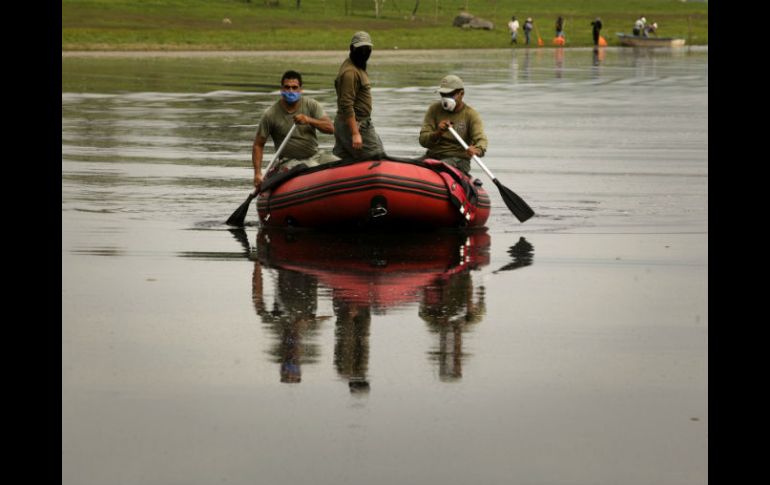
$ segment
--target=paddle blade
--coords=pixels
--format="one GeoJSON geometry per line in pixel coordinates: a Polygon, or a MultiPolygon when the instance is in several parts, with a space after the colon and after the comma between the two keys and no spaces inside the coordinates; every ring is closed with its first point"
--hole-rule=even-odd
{"type": "Polygon", "coordinates": [[[227,220],[226,224],[233,226],[240,227],[244,226],[245,219],[250,206],[251,202],[256,195],[257,194],[252,192],[243,204],[237,208],[227,220]]]}
{"type": "Polygon", "coordinates": [[[516,194],[501,183],[496,178],[492,180],[498,188],[503,199],[506,205],[518,220],[523,223],[535,214],[532,208],[522,199],[516,194]]]}

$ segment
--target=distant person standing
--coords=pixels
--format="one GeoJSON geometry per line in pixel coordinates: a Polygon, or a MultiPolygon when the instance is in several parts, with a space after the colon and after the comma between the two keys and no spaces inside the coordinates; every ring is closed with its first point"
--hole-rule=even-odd
{"type": "Polygon", "coordinates": [[[638,36],[642,35],[642,33],[645,27],[646,23],[646,18],[643,16],[641,16],[635,21],[632,32],[634,36],[638,36]]]}
{"type": "Polygon", "coordinates": [[[563,17],[559,16],[556,21],[555,26],[555,34],[557,38],[563,38],[564,36],[564,26],[565,22],[563,17]]]}
{"type": "Polygon", "coordinates": [[[531,37],[531,33],[534,27],[533,25],[533,21],[531,17],[528,17],[525,22],[523,26],[524,31],[526,40],[526,45],[530,44],[531,37]]]}
{"type": "Polygon", "coordinates": [[[555,22],[555,36],[553,40],[553,44],[557,46],[564,46],[565,43],[564,30],[565,19],[560,15],[555,22]]]}
{"type": "Polygon", "coordinates": [[[512,16],[511,21],[508,22],[508,27],[511,34],[511,39],[510,44],[517,44],[517,34],[520,26],[519,22],[516,17],[517,16],[512,16]]]}
{"type": "Polygon", "coordinates": [[[345,160],[356,160],[379,159],[384,156],[384,149],[380,138],[376,132],[371,119],[372,105],[371,85],[366,69],[373,45],[371,38],[367,32],[360,31],[354,34],[349,45],[349,56],[341,65],[334,83],[337,96],[337,112],[334,123],[335,144],[333,150],[333,154],[345,160]]]}
{"type": "Polygon", "coordinates": [[[598,17],[591,23],[594,46],[598,46],[599,44],[600,32],[603,26],[600,18],[598,17]]]}

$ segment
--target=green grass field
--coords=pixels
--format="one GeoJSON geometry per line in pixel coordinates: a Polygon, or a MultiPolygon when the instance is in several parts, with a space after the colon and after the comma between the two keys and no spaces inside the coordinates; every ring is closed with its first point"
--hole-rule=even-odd
{"type": "Polygon", "coordinates": [[[658,35],[662,37],[683,37],[692,45],[708,45],[708,1],[701,0],[420,0],[300,0],[277,0],[62,0],[62,50],[344,50],[353,32],[366,29],[372,36],[376,49],[445,48],[499,48],[509,46],[508,21],[515,14],[523,25],[524,17],[533,17],[538,34],[548,47],[554,35],[554,23],[557,16],[564,16],[567,46],[592,46],[590,21],[601,16],[604,26],[602,33],[611,45],[617,45],[615,32],[630,32],[633,22],[640,14],[659,25],[658,35]],[[452,26],[452,19],[462,10],[495,23],[492,31],[464,29],[452,26]]]}

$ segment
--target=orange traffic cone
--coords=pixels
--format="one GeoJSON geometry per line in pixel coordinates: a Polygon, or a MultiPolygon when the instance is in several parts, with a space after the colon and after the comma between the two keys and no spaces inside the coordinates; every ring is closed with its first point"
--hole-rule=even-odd
{"type": "Polygon", "coordinates": [[[601,36],[599,36],[598,43],[599,46],[607,46],[607,42],[605,38],[601,36]]]}
{"type": "Polygon", "coordinates": [[[544,43],[542,39],[539,34],[539,30],[538,30],[537,26],[533,25],[534,29],[538,39],[538,46],[544,46],[544,43]]]}

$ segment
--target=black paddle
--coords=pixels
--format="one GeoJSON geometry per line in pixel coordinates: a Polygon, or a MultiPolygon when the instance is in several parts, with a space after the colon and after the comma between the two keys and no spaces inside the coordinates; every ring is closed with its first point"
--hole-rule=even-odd
{"type": "MultiPolygon", "coordinates": [[[[511,190],[504,186],[492,173],[478,157],[474,155],[473,160],[478,163],[483,170],[492,180],[498,188],[503,199],[506,205],[509,209],[517,218],[522,223],[529,219],[535,214],[532,208],[520,197],[511,190]]],[[[448,129],[463,147],[467,150],[468,145],[450,125],[448,129]]]]}
{"type": "MultiPolygon", "coordinates": [[[[249,209],[251,201],[261,192],[261,187],[255,189],[248,197],[243,204],[236,209],[227,220],[225,224],[238,227],[243,227],[247,213],[249,209]]],[[[291,128],[275,153],[273,158],[264,173],[267,174],[280,155],[294,131],[297,125],[293,124],[291,128]]]]}

